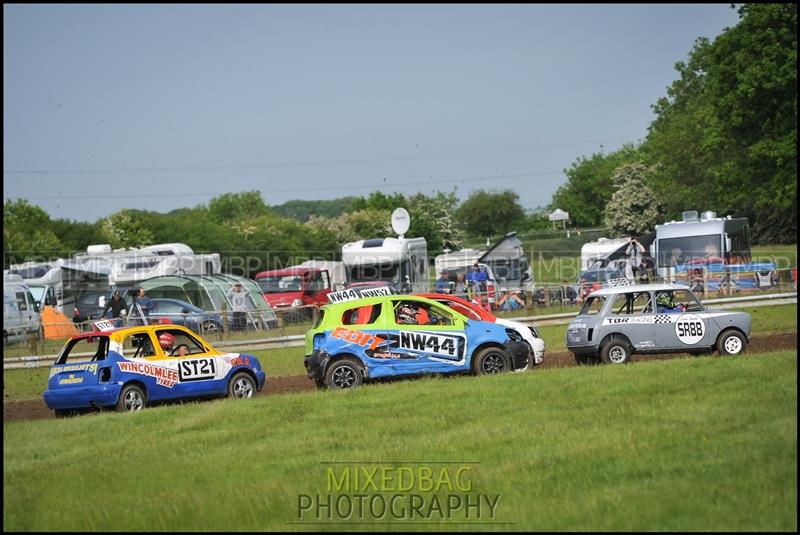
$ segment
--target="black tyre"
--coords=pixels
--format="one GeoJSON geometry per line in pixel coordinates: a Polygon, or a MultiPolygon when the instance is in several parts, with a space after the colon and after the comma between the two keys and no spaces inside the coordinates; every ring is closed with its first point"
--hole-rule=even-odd
{"type": "Polygon", "coordinates": [[[601,349],[600,357],[605,364],[627,364],[631,359],[631,346],[623,339],[615,338],[606,342],[601,349]]]}
{"type": "Polygon", "coordinates": [[[740,332],[733,330],[726,330],[719,336],[717,344],[717,349],[720,355],[737,355],[745,352],[747,346],[747,342],[744,336],[740,332]]]}
{"type": "Polygon", "coordinates": [[[360,367],[354,362],[348,359],[340,359],[328,365],[325,374],[325,385],[331,389],[350,389],[357,388],[362,383],[363,377],[360,367]]]}
{"type": "Polygon", "coordinates": [[[202,324],[202,333],[210,335],[215,335],[221,331],[221,326],[214,321],[207,321],[202,324]]]}
{"type": "Polygon", "coordinates": [[[575,361],[578,366],[591,366],[600,365],[601,361],[598,355],[575,355],[575,361]]]}
{"type": "Polygon", "coordinates": [[[56,419],[57,418],[66,418],[72,416],[74,414],[72,410],[68,409],[55,409],[54,411],[56,419]]]}
{"type": "Polygon", "coordinates": [[[145,392],[140,386],[133,384],[129,384],[124,386],[120,394],[115,410],[119,412],[130,412],[141,411],[146,407],[147,401],[145,392]]]}
{"type": "Polygon", "coordinates": [[[511,360],[505,350],[495,347],[488,347],[480,350],[473,356],[472,367],[474,375],[491,374],[506,372],[512,370],[511,360]]]}
{"type": "Polygon", "coordinates": [[[228,398],[241,399],[251,398],[255,395],[257,387],[256,382],[251,375],[245,372],[237,372],[230,380],[228,386],[228,398]]]}

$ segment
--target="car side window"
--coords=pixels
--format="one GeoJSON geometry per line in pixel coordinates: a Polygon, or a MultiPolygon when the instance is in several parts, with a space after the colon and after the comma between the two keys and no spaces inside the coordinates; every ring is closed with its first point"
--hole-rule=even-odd
{"type": "Polygon", "coordinates": [[[652,300],[649,292],[639,292],[636,296],[634,300],[633,309],[634,307],[634,313],[645,314],[653,314],[652,300]]]}
{"type": "Polygon", "coordinates": [[[362,325],[375,323],[380,316],[381,310],[381,304],[377,304],[351,308],[345,311],[342,317],[342,324],[347,325],[362,325]]]}
{"type": "Polygon", "coordinates": [[[419,325],[454,325],[453,316],[441,308],[417,301],[397,301],[394,306],[394,315],[396,324],[419,325]]]}
{"type": "Polygon", "coordinates": [[[163,353],[167,356],[176,357],[180,357],[180,347],[185,347],[184,356],[200,354],[206,352],[204,345],[194,337],[184,331],[176,329],[161,329],[155,332],[160,344],[161,344],[163,334],[171,335],[171,347],[167,344],[160,346],[163,353]]]}
{"type": "Polygon", "coordinates": [[[156,353],[149,334],[150,333],[135,333],[125,337],[123,341],[123,356],[127,358],[142,358],[154,356],[156,353]]]}
{"type": "Polygon", "coordinates": [[[699,312],[703,311],[703,307],[697,300],[693,294],[687,290],[683,289],[677,289],[673,294],[675,303],[680,303],[685,306],[684,312],[699,312]]]}

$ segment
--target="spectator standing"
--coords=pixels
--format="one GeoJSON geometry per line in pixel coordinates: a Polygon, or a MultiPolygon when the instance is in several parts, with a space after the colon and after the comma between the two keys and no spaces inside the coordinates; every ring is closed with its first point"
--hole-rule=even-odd
{"type": "Polygon", "coordinates": [[[101,318],[105,318],[114,319],[115,326],[119,327],[121,323],[120,319],[125,309],[125,303],[121,296],[120,290],[115,290],[111,298],[107,302],[101,314],[101,318]],[[110,312],[110,316],[106,315],[110,312]]]}
{"type": "Polygon", "coordinates": [[[145,289],[140,287],[136,296],[134,299],[133,304],[141,311],[142,317],[141,319],[143,324],[148,324],[149,322],[150,311],[151,311],[153,307],[153,303],[151,299],[146,295],[145,289]]]}
{"type": "Polygon", "coordinates": [[[628,264],[631,268],[634,281],[638,279],[638,274],[644,253],[645,253],[645,248],[634,238],[632,237],[626,250],[626,255],[628,258],[628,264]]]}
{"type": "Polygon", "coordinates": [[[242,290],[242,284],[238,282],[229,290],[227,296],[231,304],[232,314],[232,330],[244,330],[246,325],[246,313],[247,309],[246,304],[246,294],[242,290]]]}
{"type": "Polygon", "coordinates": [[[448,294],[451,293],[451,285],[448,274],[448,270],[441,270],[440,277],[436,280],[435,287],[435,291],[438,293],[448,294]]]}

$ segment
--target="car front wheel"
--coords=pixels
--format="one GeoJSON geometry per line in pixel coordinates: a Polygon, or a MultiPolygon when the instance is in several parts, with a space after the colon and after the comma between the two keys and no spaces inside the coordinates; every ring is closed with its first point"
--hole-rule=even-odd
{"type": "Polygon", "coordinates": [[[253,378],[247,373],[243,372],[239,372],[232,377],[228,386],[228,397],[238,399],[252,398],[256,391],[256,384],[253,378]]]}
{"type": "Polygon", "coordinates": [[[743,353],[746,349],[747,343],[745,337],[737,331],[729,330],[722,333],[718,340],[717,349],[721,355],[737,355],[743,353]]]}
{"type": "Polygon", "coordinates": [[[601,358],[604,363],[611,364],[625,364],[631,361],[631,348],[625,341],[618,339],[612,339],[605,344],[601,350],[601,358]]]}
{"type": "Polygon", "coordinates": [[[147,401],[145,393],[143,389],[137,385],[129,384],[124,387],[121,392],[116,407],[116,411],[121,412],[132,412],[144,410],[147,401]]]}
{"type": "Polygon", "coordinates": [[[511,362],[506,352],[501,349],[493,347],[489,347],[481,350],[475,355],[472,363],[473,371],[476,375],[487,374],[495,374],[510,371],[511,367],[511,362]]]}

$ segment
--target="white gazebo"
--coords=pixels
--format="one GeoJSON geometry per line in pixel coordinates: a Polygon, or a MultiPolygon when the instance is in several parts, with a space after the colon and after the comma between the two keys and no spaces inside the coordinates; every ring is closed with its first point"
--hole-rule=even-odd
{"type": "Polygon", "coordinates": [[[566,222],[569,218],[569,213],[557,208],[553,212],[549,214],[548,219],[553,222],[553,226],[555,230],[557,220],[558,221],[562,221],[562,228],[566,231],[566,222]]]}

